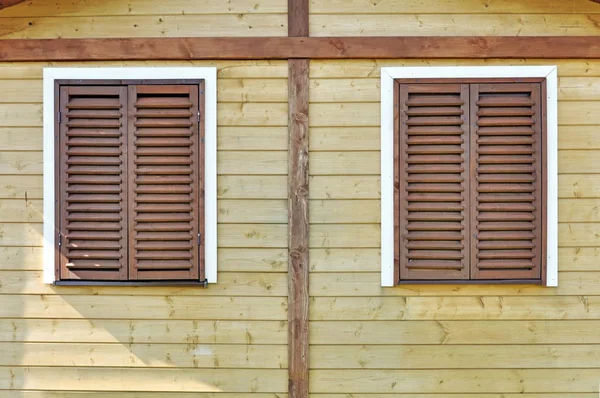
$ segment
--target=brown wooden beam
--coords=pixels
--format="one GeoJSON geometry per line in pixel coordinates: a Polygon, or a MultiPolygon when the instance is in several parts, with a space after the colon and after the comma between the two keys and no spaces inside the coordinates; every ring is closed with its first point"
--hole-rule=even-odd
{"type": "Polygon", "coordinates": [[[366,58],[468,58],[476,59],[487,58],[600,58],[600,41],[597,36],[579,36],[575,37],[305,37],[209,38],[137,38],[115,39],[29,39],[0,40],[0,61],[74,61],[97,60],[161,60],[228,59],[280,59],[303,58],[317,59],[366,58]]]}
{"type": "Polygon", "coordinates": [[[308,0],[288,0],[288,36],[293,37],[305,37],[309,36],[309,4],[308,0]]]}
{"type": "Polygon", "coordinates": [[[23,2],[26,0],[0,0],[0,9],[3,9],[23,2]]]}
{"type": "Polygon", "coordinates": [[[289,377],[288,384],[289,398],[308,398],[309,352],[309,321],[308,317],[309,297],[309,255],[308,251],[309,231],[308,195],[309,191],[308,174],[309,163],[308,154],[308,115],[309,59],[293,59],[288,61],[289,67],[289,106],[289,141],[288,164],[288,234],[289,253],[288,276],[288,357],[289,377]]]}

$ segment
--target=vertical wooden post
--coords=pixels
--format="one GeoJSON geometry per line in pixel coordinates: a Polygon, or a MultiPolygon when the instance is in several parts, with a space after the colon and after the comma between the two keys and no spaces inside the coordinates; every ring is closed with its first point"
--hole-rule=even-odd
{"type": "Polygon", "coordinates": [[[289,107],[288,200],[289,244],[288,291],[288,332],[289,398],[308,398],[309,348],[309,324],[308,317],[309,295],[308,291],[309,265],[308,243],[309,239],[308,178],[308,107],[309,63],[308,59],[289,59],[289,107]]]}
{"type": "MultiPolygon", "coordinates": [[[[289,70],[288,81],[289,92],[288,96],[289,116],[288,189],[288,216],[289,228],[288,243],[289,253],[288,276],[288,363],[289,369],[288,388],[289,398],[309,398],[309,321],[308,317],[309,299],[309,255],[308,251],[309,233],[308,194],[309,190],[308,173],[309,164],[308,157],[308,121],[309,59],[288,59],[289,70]]],[[[288,37],[309,37],[309,0],[288,0],[288,37]]]]}

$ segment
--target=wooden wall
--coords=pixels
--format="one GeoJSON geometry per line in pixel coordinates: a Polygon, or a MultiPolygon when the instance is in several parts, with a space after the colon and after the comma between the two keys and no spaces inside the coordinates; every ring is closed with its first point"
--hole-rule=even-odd
{"type": "Polygon", "coordinates": [[[82,38],[115,37],[248,36],[287,36],[287,0],[125,0],[29,0],[0,12],[0,39],[25,38],[82,38]]]}
{"type": "MultiPolygon", "coordinates": [[[[42,67],[42,63],[0,64],[0,262],[0,397],[30,397],[55,396],[37,392],[17,394],[6,390],[156,391],[160,397],[188,397],[163,392],[222,392],[218,398],[248,397],[269,398],[286,396],[287,388],[287,98],[287,62],[240,62],[148,63],[156,66],[173,65],[216,65],[218,69],[218,230],[219,282],[207,288],[155,287],[54,287],[42,284],[42,67]]],[[[126,397],[130,395],[119,392],[105,397],[126,397]]],[[[133,66],[143,66],[147,63],[124,63],[133,66]]],[[[188,396],[217,397],[210,394],[188,396]]],[[[102,63],[110,67],[123,64],[102,63]]]]}
{"type": "Polygon", "coordinates": [[[473,398],[526,397],[597,397],[600,374],[600,314],[600,129],[600,61],[522,60],[495,60],[487,62],[464,60],[432,61],[373,60],[311,61],[310,113],[311,233],[310,317],[311,321],[311,398],[343,398],[347,396],[363,398],[400,397],[431,398],[469,397],[473,398]],[[519,286],[429,285],[380,288],[380,151],[380,89],[379,74],[381,66],[454,65],[482,65],[522,65],[557,64],[559,76],[559,287],[519,286]]]}
{"type": "Polygon", "coordinates": [[[413,36],[471,36],[549,36],[598,35],[600,31],[600,6],[588,0],[310,0],[310,31],[312,36],[392,36],[396,35],[413,36]]]}

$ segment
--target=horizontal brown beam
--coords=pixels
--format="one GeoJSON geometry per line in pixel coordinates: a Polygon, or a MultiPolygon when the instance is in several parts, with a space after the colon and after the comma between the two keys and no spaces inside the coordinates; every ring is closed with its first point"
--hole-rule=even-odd
{"type": "Polygon", "coordinates": [[[600,58],[600,41],[598,36],[558,37],[452,37],[264,37],[250,38],[246,37],[232,38],[138,38],[110,39],[29,39],[0,40],[0,61],[72,61],[95,60],[154,60],[235,59],[281,59],[300,58],[317,59],[366,58],[558,58],[600,58]]]}

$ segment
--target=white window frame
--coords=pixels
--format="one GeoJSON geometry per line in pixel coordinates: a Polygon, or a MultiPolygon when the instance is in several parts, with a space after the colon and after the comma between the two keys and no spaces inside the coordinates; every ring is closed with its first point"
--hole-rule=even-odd
{"type": "Polygon", "coordinates": [[[43,68],[43,173],[44,245],[43,250],[44,272],[43,279],[44,283],[51,284],[55,282],[55,240],[58,234],[55,224],[55,159],[54,142],[56,114],[55,103],[55,81],[63,79],[80,80],[148,80],[181,79],[204,79],[205,101],[204,117],[205,129],[205,179],[204,184],[205,194],[204,198],[205,214],[204,240],[205,246],[204,264],[205,274],[208,283],[217,283],[217,145],[216,140],[217,118],[217,71],[215,67],[141,67],[87,68],[43,68]]]}
{"type": "Polygon", "coordinates": [[[546,286],[558,286],[558,190],[558,165],[557,160],[558,154],[557,131],[558,121],[557,94],[558,86],[556,66],[463,66],[459,67],[381,67],[381,246],[381,286],[394,286],[394,196],[393,173],[394,168],[393,157],[394,127],[394,79],[465,78],[546,78],[547,107],[546,132],[547,154],[546,174],[547,182],[547,218],[546,222],[547,244],[546,286]]]}

